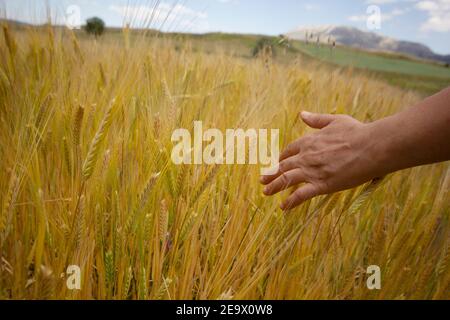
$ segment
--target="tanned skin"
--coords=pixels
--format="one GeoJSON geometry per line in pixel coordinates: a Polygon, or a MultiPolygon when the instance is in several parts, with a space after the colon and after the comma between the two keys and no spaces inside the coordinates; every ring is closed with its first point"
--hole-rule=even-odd
{"type": "Polygon", "coordinates": [[[281,209],[289,210],[316,196],[332,193],[352,188],[374,179],[402,169],[450,160],[450,87],[441,92],[424,100],[420,103],[394,115],[369,123],[362,123],[347,115],[315,114],[307,112],[301,112],[301,119],[310,127],[319,130],[312,134],[304,136],[293,142],[281,153],[278,172],[274,175],[261,177],[261,183],[265,185],[264,194],[271,196],[293,186],[299,186],[281,205],[281,209]]]}

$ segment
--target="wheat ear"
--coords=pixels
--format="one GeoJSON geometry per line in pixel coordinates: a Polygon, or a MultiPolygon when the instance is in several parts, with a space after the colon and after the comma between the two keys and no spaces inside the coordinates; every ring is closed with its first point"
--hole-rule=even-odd
{"type": "Polygon", "coordinates": [[[111,251],[108,251],[105,255],[104,262],[105,260],[105,272],[106,276],[105,278],[108,288],[111,288],[114,282],[115,274],[115,270],[113,258],[113,255],[111,251]]]}
{"type": "Polygon", "coordinates": [[[80,135],[82,123],[82,121],[84,114],[84,107],[80,105],[77,110],[75,114],[74,120],[73,131],[72,136],[73,134],[73,145],[75,149],[79,146],[80,142],[80,135]]]}
{"type": "Polygon", "coordinates": [[[16,194],[16,188],[18,184],[18,180],[15,174],[13,174],[10,181],[9,187],[7,193],[5,197],[5,201],[3,207],[3,209],[0,216],[0,234],[2,234],[7,228],[12,215],[12,211],[15,200],[16,194]]]}
{"type": "Polygon", "coordinates": [[[67,168],[69,175],[71,175],[72,169],[70,154],[68,146],[66,137],[64,135],[63,140],[63,146],[64,158],[67,168]]]}
{"type": "Polygon", "coordinates": [[[123,299],[128,299],[131,285],[131,282],[133,278],[133,274],[131,266],[130,268],[129,266],[125,275],[124,287],[123,294],[123,299]]]}
{"type": "Polygon", "coordinates": [[[97,132],[90,146],[88,154],[85,161],[83,165],[82,173],[84,180],[88,180],[92,176],[96,162],[98,158],[101,144],[105,139],[107,133],[112,121],[112,115],[113,107],[115,104],[115,100],[112,101],[107,111],[97,132]]]}
{"type": "Polygon", "coordinates": [[[375,190],[380,184],[383,181],[384,177],[372,180],[368,185],[364,187],[364,189],[361,193],[352,204],[350,208],[349,209],[349,214],[352,215],[356,213],[363,205],[368,199],[369,197],[375,190]]]}
{"type": "Polygon", "coordinates": [[[168,225],[169,213],[166,202],[167,201],[163,200],[161,202],[161,208],[159,218],[158,232],[160,241],[164,244],[166,237],[168,229],[168,225]]]}

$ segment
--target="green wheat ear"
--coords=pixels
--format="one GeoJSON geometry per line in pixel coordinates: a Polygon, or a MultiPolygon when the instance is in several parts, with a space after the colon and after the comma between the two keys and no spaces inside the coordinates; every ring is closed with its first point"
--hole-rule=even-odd
{"type": "Polygon", "coordinates": [[[89,151],[83,165],[82,173],[84,180],[88,180],[92,176],[96,162],[98,158],[101,144],[104,141],[112,121],[113,108],[115,104],[115,98],[111,102],[109,107],[103,118],[100,126],[95,136],[90,145],[89,151]]]}

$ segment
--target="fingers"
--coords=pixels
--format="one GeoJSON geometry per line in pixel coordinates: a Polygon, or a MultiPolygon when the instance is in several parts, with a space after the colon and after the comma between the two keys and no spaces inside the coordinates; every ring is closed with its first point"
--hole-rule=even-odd
{"type": "Polygon", "coordinates": [[[280,157],[280,162],[297,154],[300,152],[300,144],[298,140],[297,141],[290,143],[281,154],[280,157]]]}
{"type": "Polygon", "coordinates": [[[319,191],[317,187],[315,185],[311,184],[305,184],[305,185],[296,190],[295,192],[291,194],[291,195],[281,206],[282,211],[290,210],[296,207],[306,201],[314,197],[319,195],[319,191]]]}
{"type": "Polygon", "coordinates": [[[327,114],[319,114],[303,111],[301,114],[302,119],[306,124],[312,128],[319,129],[321,129],[327,126],[336,119],[337,115],[327,114]]]}
{"type": "Polygon", "coordinates": [[[279,163],[278,167],[278,171],[273,175],[269,175],[263,176],[261,177],[260,182],[265,185],[270,183],[284,173],[288,172],[299,167],[299,162],[297,157],[291,157],[279,163]]]}
{"type": "Polygon", "coordinates": [[[264,188],[264,194],[269,196],[277,193],[292,186],[297,185],[303,182],[305,182],[305,178],[302,169],[297,168],[293,170],[286,172],[282,174],[272,182],[264,188]]]}
{"type": "MultiPolygon", "coordinates": [[[[303,120],[309,127],[317,129],[321,129],[327,126],[335,120],[337,119],[338,115],[326,114],[320,114],[312,113],[304,111],[300,114],[303,120]]],[[[289,144],[284,151],[280,154],[280,162],[299,153],[301,148],[301,139],[296,141],[289,144]]]]}

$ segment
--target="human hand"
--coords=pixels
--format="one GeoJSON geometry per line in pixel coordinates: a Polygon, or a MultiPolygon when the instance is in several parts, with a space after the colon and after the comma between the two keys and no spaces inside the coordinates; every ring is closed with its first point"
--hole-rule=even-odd
{"type": "Polygon", "coordinates": [[[376,141],[377,137],[373,136],[370,125],[362,123],[347,115],[314,114],[307,112],[302,112],[301,116],[304,122],[310,127],[321,130],[309,135],[304,136],[288,145],[281,155],[278,171],[274,176],[261,176],[261,183],[265,185],[264,194],[271,196],[293,186],[304,184],[294,191],[280,207],[284,210],[289,210],[316,196],[336,192],[355,187],[385,174],[384,169],[380,167],[379,154],[376,141]]]}

